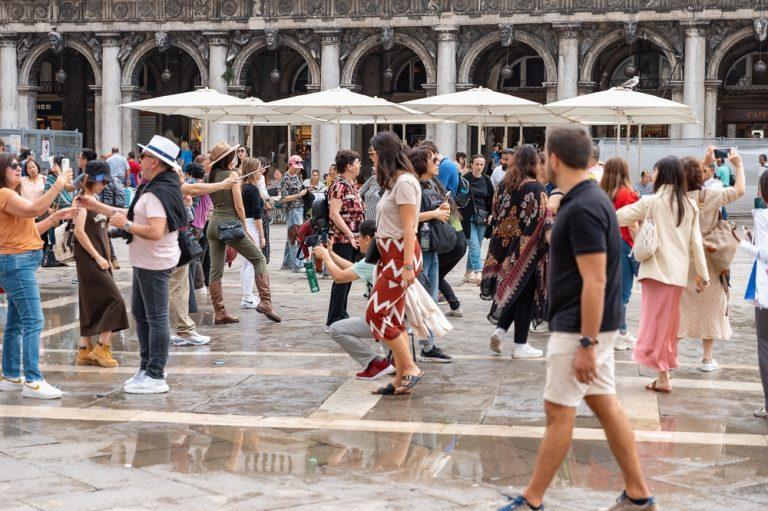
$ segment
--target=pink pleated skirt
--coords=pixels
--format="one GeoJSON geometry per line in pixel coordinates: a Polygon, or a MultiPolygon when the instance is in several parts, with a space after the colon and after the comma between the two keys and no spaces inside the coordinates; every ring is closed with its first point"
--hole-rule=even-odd
{"type": "Polygon", "coordinates": [[[633,360],[642,366],[661,371],[666,371],[678,367],[677,352],[678,339],[677,335],[680,322],[680,303],[684,287],[670,285],[651,279],[642,279],[642,297],[640,318],[636,344],[633,355],[633,360]]]}

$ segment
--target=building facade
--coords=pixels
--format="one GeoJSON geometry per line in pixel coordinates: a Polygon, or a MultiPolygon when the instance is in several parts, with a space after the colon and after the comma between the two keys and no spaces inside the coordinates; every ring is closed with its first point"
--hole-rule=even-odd
{"type": "MultiPolygon", "coordinates": [[[[116,145],[126,150],[156,132],[195,142],[200,127],[186,119],[142,114],[118,107],[124,102],[206,86],[240,96],[256,96],[267,101],[305,92],[341,86],[398,101],[483,86],[544,103],[607,88],[639,75],[639,90],[691,104],[700,124],[677,127],[646,127],[644,137],[758,137],[768,129],[768,56],[764,56],[768,23],[763,14],[768,0],[152,0],[12,0],[0,4],[0,126],[82,130],[86,143],[103,152],[116,145]]],[[[441,126],[394,127],[408,139],[432,136],[446,156],[458,149],[469,152],[476,128],[441,126]]],[[[313,168],[324,168],[330,163],[337,144],[337,130],[333,126],[320,128],[296,127],[295,139],[312,147],[313,168]]],[[[256,150],[261,154],[285,151],[285,129],[257,127],[256,150]]],[[[342,145],[361,148],[372,133],[371,126],[341,129],[342,145]]],[[[214,137],[235,136],[231,127],[216,125],[214,137]]],[[[610,136],[610,127],[597,133],[610,136]]]]}

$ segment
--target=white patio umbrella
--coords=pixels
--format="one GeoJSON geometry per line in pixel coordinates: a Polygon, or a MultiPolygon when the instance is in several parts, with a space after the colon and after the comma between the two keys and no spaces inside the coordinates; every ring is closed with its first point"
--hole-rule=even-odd
{"type": "Polygon", "coordinates": [[[266,104],[260,99],[254,97],[244,98],[244,105],[232,108],[228,114],[220,116],[215,122],[223,124],[244,125],[249,127],[250,152],[253,154],[253,126],[287,126],[287,132],[288,148],[291,148],[292,136],[292,127],[295,125],[319,125],[327,122],[323,120],[303,115],[279,113],[262,106],[266,104]]]}
{"type": "Polygon", "coordinates": [[[404,102],[403,105],[433,116],[464,123],[478,126],[478,152],[480,152],[482,127],[488,125],[498,126],[502,124],[505,128],[504,133],[505,146],[507,138],[507,128],[508,124],[517,125],[521,128],[521,138],[523,126],[542,126],[573,122],[544,109],[541,104],[511,95],[498,92],[482,87],[477,87],[463,91],[424,98],[404,102]]]}
{"type": "MultiPolygon", "coordinates": [[[[617,156],[619,152],[620,138],[620,125],[635,125],[639,126],[638,149],[638,160],[642,149],[642,126],[652,124],[691,124],[697,122],[690,106],[648,94],[634,91],[633,87],[640,83],[636,76],[621,86],[548,104],[544,107],[554,113],[585,124],[598,125],[617,125],[617,156]]],[[[629,150],[629,129],[627,129],[627,155],[629,150]]]]}
{"type": "Polygon", "coordinates": [[[204,88],[190,92],[164,96],[137,101],[120,105],[122,107],[166,115],[179,115],[203,120],[204,129],[203,146],[207,148],[208,138],[208,123],[228,114],[241,113],[246,107],[251,112],[255,113],[259,111],[264,114],[274,114],[277,113],[257,104],[249,104],[243,99],[221,93],[213,89],[204,88]]]}
{"type": "Polygon", "coordinates": [[[341,87],[319,92],[301,95],[266,103],[265,107],[283,114],[302,115],[313,117],[331,123],[335,123],[337,127],[337,139],[339,138],[340,126],[345,120],[366,117],[373,121],[375,130],[379,123],[400,123],[407,115],[420,116],[419,112],[398,104],[386,100],[382,98],[366,96],[341,87]]]}

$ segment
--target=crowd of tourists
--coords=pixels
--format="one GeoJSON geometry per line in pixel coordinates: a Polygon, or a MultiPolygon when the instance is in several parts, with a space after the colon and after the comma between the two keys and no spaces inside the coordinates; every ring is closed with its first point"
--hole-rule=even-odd
{"type": "MultiPolygon", "coordinates": [[[[0,391],[21,391],[23,396],[54,399],[62,392],[44,381],[38,363],[43,317],[35,274],[39,264],[58,265],[56,248],[71,249],[79,285],[80,346],[74,363],[116,367],[109,343],[113,333],[128,329],[128,311],[112,274],[119,267],[111,237],[125,237],[133,273],[131,307],[139,343],[140,365],[124,387],[125,393],[167,393],[166,370],[170,346],[206,345],[211,339],[198,333],[189,313],[197,311],[196,291],[211,295],[216,326],[239,322],[224,305],[224,265],[240,257],[243,310],[254,309],[275,323],[282,321],[271,301],[269,227],[279,214],[288,228],[281,270],[294,272],[317,271],[333,279],[325,325],[330,337],[360,365],[359,380],[393,379],[375,392],[384,395],[410,394],[425,375],[417,363],[449,363],[453,359],[437,344],[452,328],[447,319],[468,320],[447,276],[466,255],[463,281],[488,303],[488,350],[501,355],[512,327],[512,358],[541,358],[545,352],[528,344],[529,333],[547,322],[551,334],[547,347],[544,395],[547,429],[529,486],[501,509],[537,509],[569,446],[577,406],[584,399],[603,425],[626,482],[626,490],[612,509],[656,509],[640,468],[630,425],[615,396],[614,350],[633,350],[633,360],[659,374],[646,390],[672,393],[671,371],[678,367],[677,344],[682,337],[702,340],[701,372],[716,371],[715,341],[727,341],[733,335],[729,321],[730,267],[739,246],[756,260],[745,296],[754,301],[760,375],[768,397],[768,209],[754,209],[754,233],[728,225],[726,207],[746,194],[742,157],[732,148],[718,158],[712,146],[699,157],[665,157],[633,184],[628,163],[618,156],[602,163],[599,148],[581,126],[550,129],[545,146],[495,147],[490,155],[444,157],[430,140],[408,147],[392,132],[378,132],[370,141],[371,176],[363,176],[359,153],[341,149],[327,173],[305,168],[301,155],[290,156],[286,169],[271,168],[269,159],[249,156],[247,148],[222,141],[194,160],[172,141],[158,135],[126,160],[117,148],[100,158],[91,149],[82,149],[74,171],[55,158],[46,176],[29,151],[18,155],[0,152],[0,284],[8,298],[0,391]],[[351,317],[347,310],[351,283],[357,279],[367,283],[367,308],[351,317]],[[637,332],[631,332],[626,311],[637,280],[643,288],[637,332]],[[412,354],[409,336],[419,340],[419,354],[412,354]],[[128,201],[125,192],[130,185],[139,186],[128,201]]],[[[759,181],[760,198],[768,200],[768,172],[759,181]]],[[[768,404],[754,415],[768,419],[768,404]]]]}

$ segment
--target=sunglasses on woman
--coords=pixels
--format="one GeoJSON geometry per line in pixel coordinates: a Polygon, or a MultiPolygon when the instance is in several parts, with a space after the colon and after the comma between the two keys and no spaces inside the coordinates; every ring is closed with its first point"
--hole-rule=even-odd
{"type": "Polygon", "coordinates": [[[20,169],[20,164],[17,162],[13,162],[8,166],[12,169],[10,170],[16,170],[20,169]]]}

